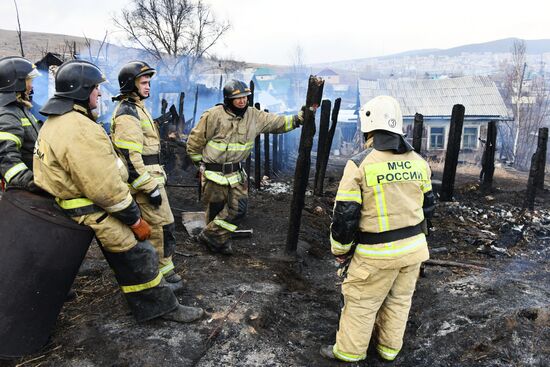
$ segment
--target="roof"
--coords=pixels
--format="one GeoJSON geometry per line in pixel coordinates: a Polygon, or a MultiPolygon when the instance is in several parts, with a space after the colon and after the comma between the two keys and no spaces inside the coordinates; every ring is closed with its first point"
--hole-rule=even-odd
{"type": "Polygon", "coordinates": [[[359,89],[361,105],[378,95],[390,95],[397,99],[401,106],[404,118],[414,117],[415,113],[421,113],[425,117],[435,117],[450,116],[454,104],[462,104],[465,108],[465,116],[485,117],[500,120],[509,120],[508,111],[500,94],[494,82],[488,76],[464,76],[466,77],[433,80],[397,79],[359,80],[359,89]]]}
{"type": "Polygon", "coordinates": [[[254,74],[254,75],[258,76],[273,75],[275,74],[272,69],[265,67],[261,67],[257,69],[256,70],[254,74]]]}
{"type": "Polygon", "coordinates": [[[333,76],[340,75],[330,69],[323,69],[316,75],[321,76],[333,76]]]}

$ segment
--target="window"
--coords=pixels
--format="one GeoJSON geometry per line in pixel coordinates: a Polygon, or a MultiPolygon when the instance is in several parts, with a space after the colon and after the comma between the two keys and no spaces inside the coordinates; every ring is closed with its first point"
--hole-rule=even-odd
{"type": "Polygon", "coordinates": [[[478,145],[478,127],[464,127],[463,131],[462,146],[463,149],[477,149],[478,145]]]}
{"type": "Polygon", "coordinates": [[[442,127],[431,127],[430,130],[430,149],[444,149],[444,143],[445,129],[442,127]]]}

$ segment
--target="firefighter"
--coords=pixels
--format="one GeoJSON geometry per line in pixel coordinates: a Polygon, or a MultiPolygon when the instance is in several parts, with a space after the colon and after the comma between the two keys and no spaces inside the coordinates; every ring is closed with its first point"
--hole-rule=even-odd
{"type": "Polygon", "coordinates": [[[337,261],[349,265],[341,288],[344,300],[335,344],[320,348],[321,356],[353,363],[365,359],[372,331],[376,328],[376,350],[381,358],[388,361],[394,360],[401,349],[408,315],[421,263],[429,258],[426,236],[423,232],[423,222],[432,215],[434,207],[434,197],[431,186],[429,166],[404,138],[402,129],[403,121],[399,104],[394,98],[387,96],[378,96],[363,106],[360,111],[361,130],[366,138],[366,151],[347,162],[336,196],[330,235],[331,250],[337,261]]]}
{"type": "Polygon", "coordinates": [[[99,94],[99,84],[105,81],[101,71],[91,63],[75,59],[59,66],[55,79],[56,93],[44,106],[40,113],[48,117],[39,134],[34,151],[34,169],[36,184],[54,196],[58,204],[74,221],[91,227],[106,259],[113,270],[117,280],[135,318],[140,323],[157,317],[178,322],[191,322],[203,316],[203,309],[180,305],[158,269],[158,257],[152,245],[146,240],[151,234],[151,228],[141,216],[140,210],[131,195],[127,183],[128,173],[122,161],[118,158],[111,142],[100,124],[96,123],[93,111],[97,106],[99,94]]]}
{"type": "Polygon", "coordinates": [[[33,63],[21,57],[13,56],[0,59],[0,173],[7,188],[16,188],[34,191],[39,191],[33,180],[32,163],[33,148],[40,128],[40,122],[30,113],[33,79],[40,74],[33,63]]]}
{"type": "Polygon", "coordinates": [[[249,88],[243,81],[231,80],[223,87],[224,103],[219,104],[203,113],[196,127],[192,129],[187,142],[187,151],[193,162],[200,167],[202,179],[203,201],[206,206],[206,226],[196,238],[212,252],[228,255],[232,255],[232,248],[229,239],[231,233],[235,231],[246,213],[248,198],[248,189],[242,163],[249,156],[256,137],[262,133],[283,133],[293,130],[303,122],[302,114],[285,116],[269,113],[253,108],[248,108],[248,97],[251,93],[249,88]]]}
{"type": "Polygon", "coordinates": [[[133,61],[124,65],[120,71],[118,77],[120,89],[120,95],[114,98],[118,103],[114,110],[111,128],[111,137],[114,144],[124,157],[129,170],[129,183],[135,198],[141,210],[143,218],[152,226],[152,234],[150,240],[158,253],[160,270],[168,284],[175,292],[184,288],[181,276],[175,272],[172,257],[176,247],[174,218],[170,206],[165,188],[166,180],[166,174],[160,163],[160,137],[159,130],[145,106],[143,101],[150,96],[150,81],[156,71],[143,61],[133,61]]]}

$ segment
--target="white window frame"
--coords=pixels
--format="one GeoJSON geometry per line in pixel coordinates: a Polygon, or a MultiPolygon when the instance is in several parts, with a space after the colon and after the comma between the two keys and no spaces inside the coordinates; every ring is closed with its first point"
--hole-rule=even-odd
{"type": "Polygon", "coordinates": [[[436,125],[432,126],[429,126],[428,137],[428,150],[445,150],[446,148],[446,144],[447,130],[446,126],[442,125],[436,125]],[[439,128],[443,129],[443,147],[439,148],[440,147],[436,148],[432,147],[431,137],[432,133],[432,129],[436,129],[434,128],[439,128]]]}
{"type": "Polygon", "coordinates": [[[461,149],[471,149],[475,150],[479,149],[479,142],[480,130],[480,126],[474,125],[470,125],[466,126],[463,126],[462,136],[461,143],[461,149]],[[471,148],[472,147],[464,147],[464,143],[465,129],[467,129],[468,128],[475,128],[476,130],[475,143],[475,147],[471,148]]]}

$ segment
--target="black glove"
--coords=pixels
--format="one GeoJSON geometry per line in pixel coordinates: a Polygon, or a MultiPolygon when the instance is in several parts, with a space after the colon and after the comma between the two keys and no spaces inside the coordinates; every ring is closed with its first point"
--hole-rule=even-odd
{"type": "Polygon", "coordinates": [[[157,186],[154,190],[149,193],[147,193],[148,197],[148,200],[150,204],[157,208],[162,204],[162,197],[160,193],[159,187],[157,186]]]}
{"type": "Polygon", "coordinates": [[[304,114],[302,110],[298,113],[298,114],[293,116],[294,127],[295,126],[296,128],[302,126],[304,121],[304,114]]]}
{"type": "Polygon", "coordinates": [[[14,177],[12,178],[7,186],[7,189],[21,189],[37,193],[43,191],[33,182],[33,172],[28,169],[19,173],[14,177]]]}

